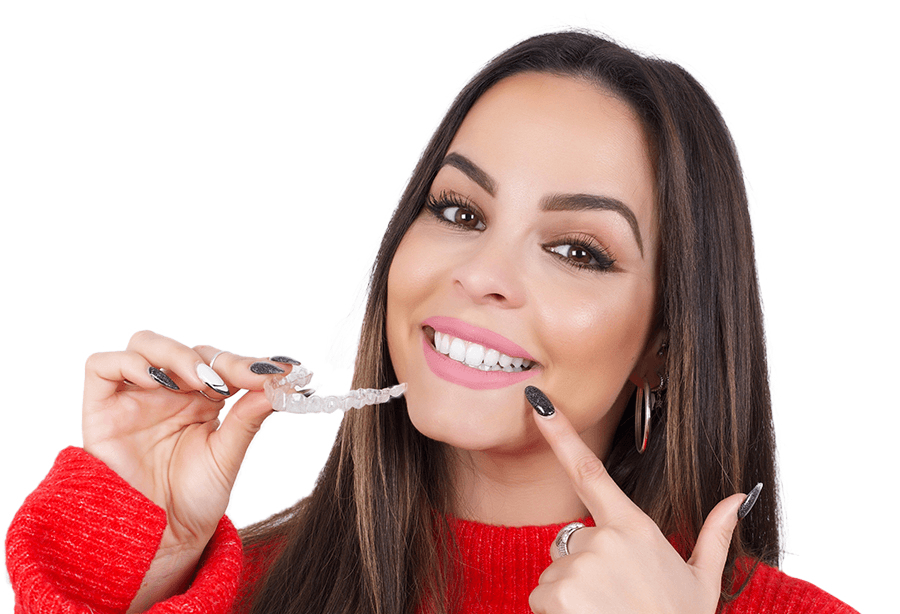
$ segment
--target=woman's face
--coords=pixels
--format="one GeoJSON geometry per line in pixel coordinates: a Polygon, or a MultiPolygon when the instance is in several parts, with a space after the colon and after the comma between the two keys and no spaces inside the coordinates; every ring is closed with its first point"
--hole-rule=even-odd
{"type": "Polygon", "coordinates": [[[522,391],[528,385],[539,386],[571,421],[594,450],[604,456],[633,384],[655,380],[651,364],[659,340],[651,338],[656,286],[657,233],[655,224],[653,170],[642,128],[630,106],[593,84],[548,74],[525,73],[502,80],[479,99],[464,120],[431,187],[429,203],[405,235],[392,262],[389,277],[387,327],[390,356],[399,381],[409,383],[406,397],[412,422],[424,435],[466,450],[524,451],[543,444],[522,391]]]}

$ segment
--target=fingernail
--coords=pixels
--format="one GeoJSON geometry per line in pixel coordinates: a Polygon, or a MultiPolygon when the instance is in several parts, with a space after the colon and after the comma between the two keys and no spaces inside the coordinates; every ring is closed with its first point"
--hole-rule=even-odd
{"type": "Polygon", "coordinates": [[[294,359],[290,357],[281,355],[277,356],[273,356],[268,359],[272,361],[285,364],[296,365],[301,365],[301,362],[294,359]]]}
{"type": "Polygon", "coordinates": [[[747,516],[757,501],[760,493],[763,487],[763,483],[760,482],[748,493],[744,501],[739,508],[737,515],[738,520],[740,520],[747,516]]]}
{"type": "Polygon", "coordinates": [[[180,390],[176,383],[165,373],[156,367],[151,366],[148,370],[150,376],[157,382],[163,386],[171,390],[176,391],[180,390]]]}
{"type": "Polygon", "coordinates": [[[277,374],[284,373],[284,369],[267,362],[258,362],[251,363],[250,370],[255,374],[277,374]]]}
{"type": "Polygon", "coordinates": [[[543,417],[551,417],[555,412],[555,408],[543,392],[539,389],[533,386],[527,386],[524,391],[526,398],[538,414],[543,417]]]}
{"type": "Polygon", "coordinates": [[[229,395],[228,389],[221,377],[211,368],[207,365],[203,363],[198,363],[195,368],[198,377],[209,387],[216,392],[225,396],[229,395]]]}

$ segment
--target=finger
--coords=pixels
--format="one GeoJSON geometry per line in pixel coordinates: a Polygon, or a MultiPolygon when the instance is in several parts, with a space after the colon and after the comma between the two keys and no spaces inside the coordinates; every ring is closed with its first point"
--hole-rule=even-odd
{"type": "Polygon", "coordinates": [[[218,349],[212,346],[202,345],[193,348],[206,364],[215,357],[215,370],[231,388],[237,388],[251,390],[262,390],[267,379],[273,375],[281,375],[291,368],[284,364],[279,364],[269,359],[248,357],[242,356],[229,352],[220,353],[218,349]]]}
{"type": "Polygon", "coordinates": [[[151,364],[175,374],[186,384],[182,389],[204,391],[212,401],[220,396],[223,400],[229,396],[230,392],[226,384],[217,372],[208,367],[205,360],[193,349],[170,338],[148,331],[141,331],[132,335],[127,350],[139,353],[151,364]]]}
{"type": "Polygon", "coordinates": [[[236,402],[226,415],[217,431],[211,435],[210,440],[217,462],[230,476],[232,481],[236,475],[245,454],[253,438],[259,431],[264,420],[273,413],[271,405],[262,392],[248,392],[236,402]]]}
{"type": "Polygon", "coordinates": [[[598,526],[624,515],[640,511],[611,478],[603,464],[585,443],[566,417],[554,408],[549,400],[540,390],[529,385],[526,389],[526,397],[536,410],[534,418],[538,428],[546,439],[557,458],[567,473],[578,495],[590,512],[598,526]]]}
{"type": "Polygon", "coordinates": [[[529,595],[528,604],[531,611],[535,614],[543,614],[576,611],[576,604],[570,602],[575,595],[575,591],[566,589],[566,582],[562,580],[547,581],[543,580],[532,591],[529,595]]]}
{"type": "Polygon", "coordinates": [[[179,390],[179,385],[167,375],[154,367],[142,356],[135,352],[122,351],[98,353],[91,355],[85,363],[85,392],[96,398],[105,398],[114,394],[125,381],[145,389],[152,389],[164,387],[174,390],[179,390]]]}
{"type": "Polygon", "coordinates": [[[557,540],[562,533],[562,531],[557,536],[550,545],[550,557],[553,562],[565,557],[574,555],[575,553],[582,552],[588,548],[584,546],[590,541],[589,534],[593,529],[589,527],[583,526],[569,533],[568,537],[565,541],[567,550],[570,555],[561,555],[559,551],[557,540]]]}
{"type": "Polygon", "coordinates": [[[749,495],[735,494],[719,502],[709,514],[698,536],[697,542],[688,564],[692,565],[701,579],[718,587],[723,572],[734,530],[739,519],[739,510],[743,509],[745,500],[750,507],[754,503],[763,484],[758,484],[749,495]]]}

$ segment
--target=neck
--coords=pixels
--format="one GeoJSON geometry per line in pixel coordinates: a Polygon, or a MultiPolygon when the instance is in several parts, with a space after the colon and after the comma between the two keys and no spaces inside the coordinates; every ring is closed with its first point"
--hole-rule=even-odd
{"type": "Polygon", "coordinates": [[[456,498],[453,513],[460,518],[493,525],[518,526],[547,525],[585,516],[588,512],[575,492],[568,477],[550,449],[523,457],[480,451],[455,450],[458,460],[454,474],[456,498]]]}
{"type": "MultiPolygon", "coordinates": [[[[588,510],[577,494],[568,475],[547,442],[537,431],[536,426],[533,433],[523,435],[524,440],[517,445],[477,450],[449,447],[450,476],[454,495],[451,511],[457,518],[493,525],[512,527],[541,526],[567,522],[588,516],[588,510]]],[[[621,417],[627,394],[625,388],[613,408],[604,414],[598,422],[579,431],[582,441],[605,463],[611,451],[616,429],[621,417]]]]}
{"type": "MultiPolygon", "coordinates": [[[[543,441],[527,450],[511,452],[488,450],[474,451],[453,449],[454,462],[453,479],[456,496],[453,512],[459,518],[495,525],[514,526],[537,526],[565,522],[588,515],[587,509],[575,491],[570,479],[547,443],[543,441]]],[[[611,443],[596,433],[582,433],[582,439],[604,460],[607,456],[611,443]]]]}

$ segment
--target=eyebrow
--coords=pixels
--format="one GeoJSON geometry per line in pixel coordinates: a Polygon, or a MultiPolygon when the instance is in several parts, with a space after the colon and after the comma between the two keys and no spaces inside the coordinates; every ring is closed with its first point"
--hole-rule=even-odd
{"type": "Polygon", "coordinates": [[[441,166],[451,166],[460,170],[492,196],[496,196],[496,183],[492,178],[469,159],[457,153],[450,153],[445,156],[441,166]]]}
{"type": "Polygon", "coordinates": [[[641,234],[637,220],[631,209],[618,199],[588,194],[557,194],[546,197],[542,200],[542,209],[546,211],[567,211],[600,210],[612,211],[621,215],[629,224],[633,232],[642,257],[644,253],[641,234]]]}
{"type": "MultiPolygon", "coordinates": [[[[581,211],[588,210],[616,212],[626,220],[631,228],[640,251],[642,258],[644,254],[642,239],[637,219],[631,209],[620,200],[610,197],[579,193],[580,194],[554,194],[542,199],[541,208],[545,211],[581,211]]],[[[496,196],[497,186],[495,181],[484,171],[473,162],[461,154],[453,152],[446,155],[441,166],[451,166],[461,171],[493,197],[496,196]]]]}

